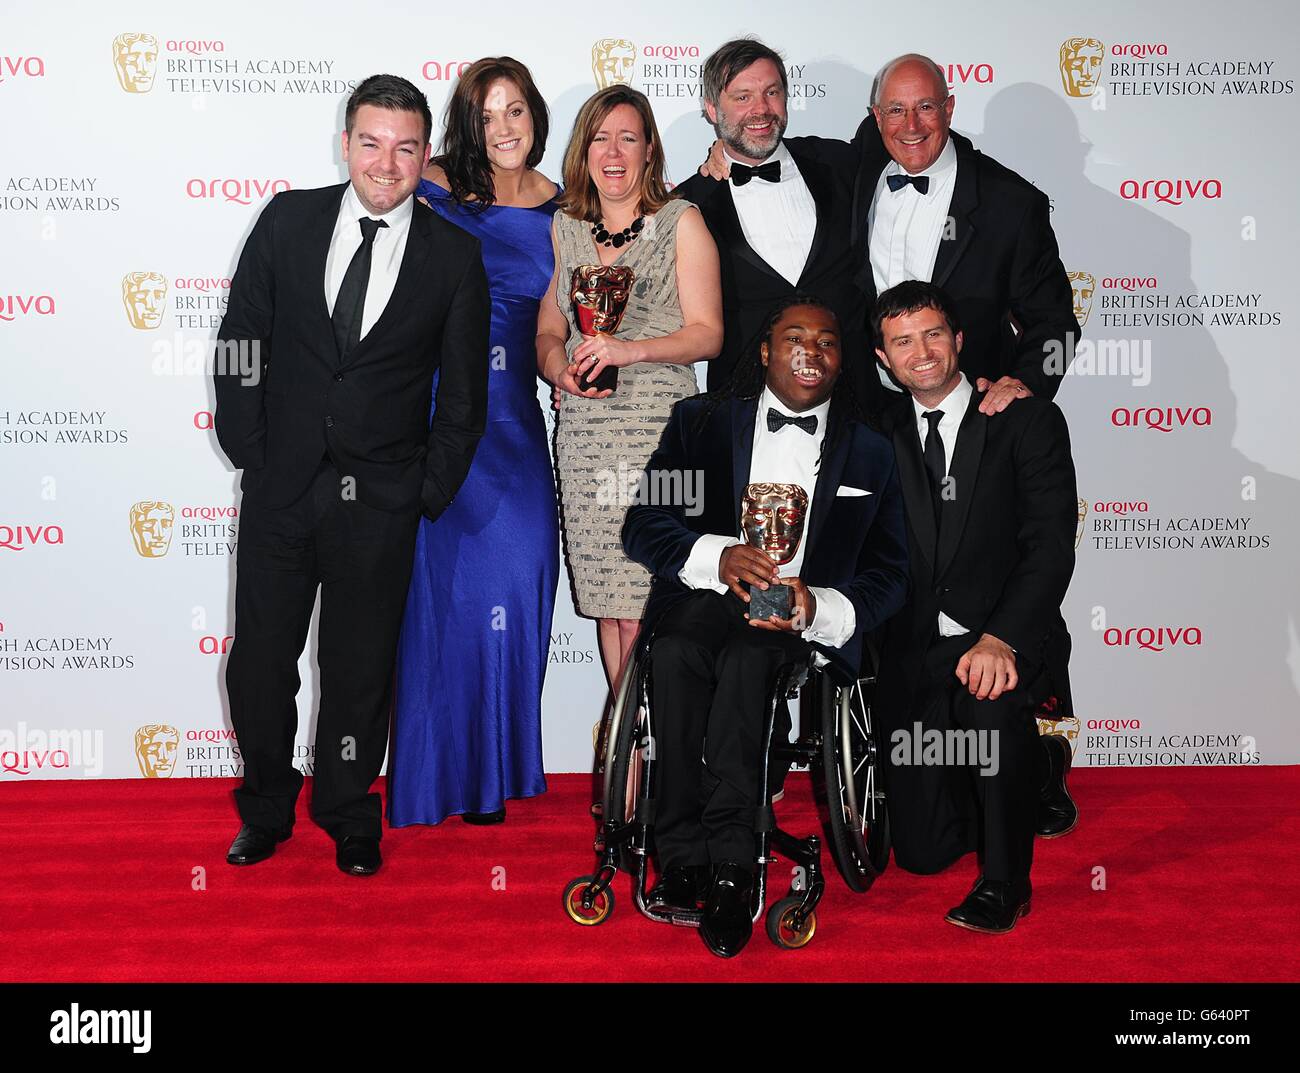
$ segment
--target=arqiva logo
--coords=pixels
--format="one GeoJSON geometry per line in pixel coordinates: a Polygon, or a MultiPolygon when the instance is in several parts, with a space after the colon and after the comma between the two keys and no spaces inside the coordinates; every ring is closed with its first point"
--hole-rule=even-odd
{"type": "Polygon", "coordinates": [[[57,312],[54,297],[48,294],[36,295],[0,295],[0,321],[13,322],[20,317],[31,316],[53,316],[57,312]]]}
{"type": "Polygon", "coordinates": [[[20,77],[32,78],[45,76],[45,66],[42,58],[34,56],[18,56],[0,55],[0,84],[13,78],[20,77]]]}
{"type": "Polygon", "coordinates": [[[1177,627],[1162,626],[1158,627],[1131,627],[1125,628],[1109,627],[1102,634],[1103,643],[1108,647],[1127,647],[1134,646],[1149,651],[1159,652],[1176,646],[1193,647],[1201,646],[1203,642],[1201,628],[1193,626],[1177,627]]]}
{"type": "Polygon", "coordinates": [[[19,552],[40,546],[57,546],[64,544],[64,532],[60,525],[10,525],[0,524],[0,549],[19,552]]]}
{"type": "Polygon", "coordinates": [[[267,196],[292,189],[289,180],[282,178],[211,178],[205,179],[195,177],[186,182],[186,197],[197,200],[221,200],[242,205],[249,205],[267,196]]]}
{"type": "Polygon", "coordinates": [[[1151,198],[1172,205],[1181,205],[1184,200],[1205,199],[1222,199],[1222,182],[1218,179],[1180,179],[1126,179],[1120,183],[1119,195],[1126,200],[1146,200],[1151,198]]]}
{"type": "Polygon", "coordinates": [[[1165,433],[1172,432],[1175,427],[1181,428],[1189,426],[1208,427],[1212,426],[1212,411],[1207,406],[1194,407],[1163,407],[1115,408],[1111,414],[1111,423],[1117,427],[1143,427],[1165,433]]]}

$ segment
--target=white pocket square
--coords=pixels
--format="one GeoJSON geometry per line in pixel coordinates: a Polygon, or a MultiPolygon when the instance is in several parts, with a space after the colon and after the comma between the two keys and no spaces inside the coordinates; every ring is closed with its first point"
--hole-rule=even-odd
{"type": "Polygon", "coordinates": [[[865,496],[873,494],[872,492],[854,487],[845,485],[840,485],[837,490],[837,496],[865,496]]]}

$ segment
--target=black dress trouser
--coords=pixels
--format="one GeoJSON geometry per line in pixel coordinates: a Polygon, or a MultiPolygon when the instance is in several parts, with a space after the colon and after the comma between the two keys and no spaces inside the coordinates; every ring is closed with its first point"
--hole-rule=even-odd
{"type": "MultiPolygon", "coordinates": [[[[994,700],[977,700],[954,675],[958,660],[979,640],[975,634],[932,640],[926,652],[920,684],[909,712],[881,711],[879,722],[886,735],[882,751],[887,763],[885,781],[895,859],[903,869],[924,874],[938,873],[970,850],[980,852],[983,876],[992,880],[1021,880],[1030,877],[1039,791],[1047,776],[1046,753],[1038,737],[1034,714],[1046,681],[1039,666],[1017,656],[1018,687],[994,700]],[[985,766],[944,755],[940,761],[916,763],[918,726],[922,741],[929,731],[941,734],[975,732],[983,738],[982,749],[991,762],[985,766]]],[[[969,761],[973,754],[968,748],[964,759],[969,761]]]]}
{"type": "Polygon", "coordinates": [[[796,635],[752,628],[743,617],[746,605],[733,594],[698,590],[668,609],[655,627],[650,653],[655,774],[655,840],[661,869],[677,866],[718,864],[729,860],[753,868],[767,698],[778,669],[784,664],[807,657],[809,644],[796,635]]]}
{"type": "Polygon", "coordinates": [[[245,765],[243,787],[234,791],[242,821],[278,830],[291,829],[303,776],[291,763],[297,723],[298,661],[305,644],[318,588],[320,592],[319,644],[320,701],[316,732],[312,818],[337,840],[349,834],[381,838],[381,799],[369,790],[380,772],[387,746],[396,648],[411,571],[419,511],[388,512],[353,499],[335,467],[326,459],[303,496],[285,508],[266,508],[248,493],[241,506],[236,585],[235,635],[226,672],[232,722],[245,765]]]}

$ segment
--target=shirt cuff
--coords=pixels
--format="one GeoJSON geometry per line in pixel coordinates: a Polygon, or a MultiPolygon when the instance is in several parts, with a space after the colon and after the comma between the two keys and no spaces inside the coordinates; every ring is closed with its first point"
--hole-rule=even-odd
{"type": "Polygon", "coordinates": [[[828,587],[808,586],[816,601],[816,610],[812,624],[803,631],[802,636],[805,640],[834,648],[840,648],[852,637],[856,627],[856,612],[849,598],[836,589],[828,587]]]}
{"type": "Polygon", "coordinates": [[[710,534],[699,537],[693,546],[683,567],[678,574],[679,580],[691,589],[710,589],[719,593],[728,592],[728,586],[721,582],[719,575],[720,557],[725,549],[742,543],[738,538],[710,534]]]}

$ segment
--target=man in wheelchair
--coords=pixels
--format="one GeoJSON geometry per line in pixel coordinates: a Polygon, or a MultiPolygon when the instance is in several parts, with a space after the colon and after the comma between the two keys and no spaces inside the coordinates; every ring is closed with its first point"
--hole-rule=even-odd
{"type": "Polygon", "coordinates": [[[817,653],[844,682],[856,679],[864,636],[900,609],[907,593],[907,556],[903,506],[892,445],[867,424],[841,373],[841,331],[835,315],[820,299],[799,295],[772,311],[759,344],[725,389],[678,402],[648,467],[640,500],[629,509],[623,531],[625,551],[655,576],[642,627],[648,642],[656,778],[654,831],[660,878],[649,899],[656,906],[696,910],[704,902],[700,933],[711,952],[729,958],[742,949],[751,935],[750,892],[754,881],[756,820],[759,813],[767,697],[781,666],[817,653]],[[789,587],[789,606],[751,615],[759,600],[781,598],[779,583],[789,587]]]}

